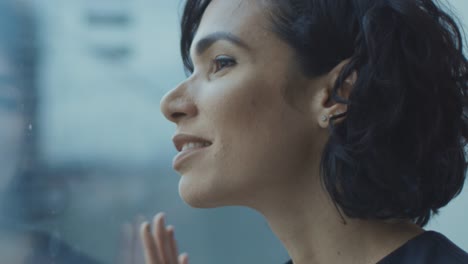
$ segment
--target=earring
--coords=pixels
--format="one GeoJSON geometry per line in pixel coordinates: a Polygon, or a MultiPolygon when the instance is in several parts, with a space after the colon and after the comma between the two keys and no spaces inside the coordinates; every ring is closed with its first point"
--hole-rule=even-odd
{"type": "Polygon", "coordinates": [[[321,120],[324,122],[328,121],[329,117],[326,115],[322,115],[321,120]]]}

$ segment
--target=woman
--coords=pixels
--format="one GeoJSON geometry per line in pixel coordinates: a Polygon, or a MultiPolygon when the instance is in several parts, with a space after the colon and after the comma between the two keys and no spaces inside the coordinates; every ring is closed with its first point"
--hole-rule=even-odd
{"type": "MultiPolygon", "coordinates": [[[[468,135],[466,114],[467,98],[468,64],[462,52],[462,36],[454,20],[431,0],[365,0],[353,1],[331,0],[231,0],[187,0],[183,14],[181,48],[185,67],[190,74],[188,78],[165,96],[162,102],[162,111],[166,118],[177,125],[173,143],[180,152],[174,159],[173,167],[182,175],[179,185],[180,196],[191,206],[204,208],[231,205],[249,206],[264,215],[272,229],[283,243],[295,264],[324,263],[468,263],[468,255],[439,233],[422,230],[433,214],[460,193],[465,179],[466,162],[464,147],[468,135]]],[[[147,222],[141,228],[148,263],[187,263],[187,255],[178,256],[172,227],[165,228],[163,215],[159,214],[154,221],[154,233],[147,222]]]]}

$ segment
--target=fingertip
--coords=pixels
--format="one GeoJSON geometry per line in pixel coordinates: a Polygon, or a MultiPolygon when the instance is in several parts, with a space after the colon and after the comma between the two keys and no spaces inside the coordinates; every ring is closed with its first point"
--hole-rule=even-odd
{"type": "Polygon", "coordinates": [[[188,255],[187,253],[184,253],[180,254],[179,258],[179,262],[183,264],[188,264],[188,255]]]}
{"type": "Polygon", "coordinates": [[[159,212],[159,213],[155,215],[153,219],[154,223],[157,223],[161,221],[162,222],[164,222],[165,214],[164,212],[159,212]]]}
{"type": "Polygon", "coordinates": [[[156,214],[155,217],[156,218],[164,218],[165,216],[165,212],[160,212],[156,214]]]}
{"type": "Polygon", "coordinates": [[[140,227],[140,231],[142,234],[147,233],[149,232],[150,228],[150,226],[148,222],[147,221],[143,221],[145,222],[141,223],[140,227]]]}
{"type": "Polygon", "coordinates": [[[166,231],[169,233],[173,234],[175,230],[175,227],[172,225],[170,225],[166,227],[166,231]]]}

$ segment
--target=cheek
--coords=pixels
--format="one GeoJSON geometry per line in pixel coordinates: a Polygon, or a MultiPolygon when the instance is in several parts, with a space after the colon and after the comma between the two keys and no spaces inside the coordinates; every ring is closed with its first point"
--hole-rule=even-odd
{"type": "Polygon", "coordinates": [[[222,87],[216,87],[215,91],[209,95],[209,102],[205,105],[210,105],[207,116],[211,116],[213,120],[209,120],[218,128],[227,130],[231,129],[240,130],[235,128],[253,129],[261,123],[270,123],[269,120],[277,117],[284,103],[280,93],[280,88],[274,81],[259,77],[262,73],[249,72],[250,68],[248,68],[227,79],[222,87]]]}
{"type": "Polygon", "coordinates": [[[238,87],[233,87],[230,93],[225,95],[217,104],[216,113],[212,121],[215,125],[216,131],[219,135],[224,148],[231,149],[248,149],[254,146],[255,140],[259,139],[270,140],[277,129],[281,124],[279,123],[281,110],[283,106],[279,96],[275,95],[275,88],[260,80],[247,80],[243,83],[239,83],[238,87]]]}
{"type": "Polygon", "coordinates": [[[305,140],[308,136],[303,117],[285,102],[282,93],[283,86],[262,80],[245,81],[244,85],[239,85],[237,89],[233,88],[231,93],[223,98],[216,107],[216,114],[211,121],[215,124],[216,134],[220,141],[219,148],[212,160],[220,163],[214,165],[220,170],[217,174],[222,178],[227,178],[232,185],[255,189],[266,186],[266,182],[273,184],[283,181],[288,174],[304,165],[309,147],[305,140]],[[221,175],[230,175],[225,177],[221,175]]]}

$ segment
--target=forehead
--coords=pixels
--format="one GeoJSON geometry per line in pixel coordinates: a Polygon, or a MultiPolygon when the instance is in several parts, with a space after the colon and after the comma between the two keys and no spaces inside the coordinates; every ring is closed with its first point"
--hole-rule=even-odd
{"type": "Polygon", "coordinates": [[[193,42],[194,43],[205,36],[215,32],[227,32],[235,35],[248,42],[253,46],[260,40],[271,35],[268,29],[268,21],[265,10],[262,8],[264,0],[213,0],[209,5],[204,13],[193,42]]]}

